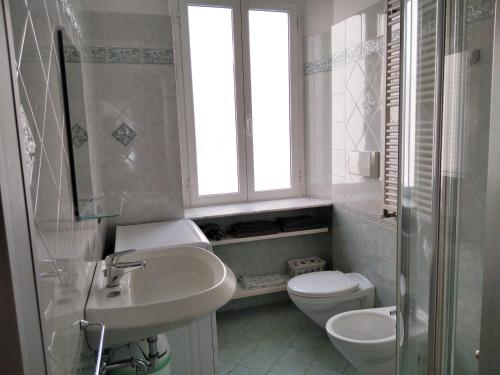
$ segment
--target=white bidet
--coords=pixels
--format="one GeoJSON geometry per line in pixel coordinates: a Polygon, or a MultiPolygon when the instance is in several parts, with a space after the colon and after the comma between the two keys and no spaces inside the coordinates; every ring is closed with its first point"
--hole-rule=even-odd
{"type": "Polygon", "coordinates": [[[396,375],[395,363],[396,355],[396,316],[392,312],[396,311],[395,307],[378,308],[350,311],[338,314],[329,319],[325,326],[330,340],[336,347],[351,363],[356,368],[364,375],[396,375]]]}

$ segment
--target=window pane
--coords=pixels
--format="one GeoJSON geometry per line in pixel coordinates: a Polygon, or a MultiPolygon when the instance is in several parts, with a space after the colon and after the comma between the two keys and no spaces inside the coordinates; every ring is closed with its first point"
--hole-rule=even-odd
{"type": "Polygon", "coordinates": [[[232,17],[233,9],[201,6],[188,6],[192,77],[196,141],[198,184],[199,195],[206,195],[238,192],[238,160],[237,153],[234,60],[232,17]]]}
{"type": "Polygon", "coordinates": [[[285,12],[250,10],[249,15],[252,115],[253,119],[253,141],[255,190],[259,191],[291,188],[290,126],[289,47],[289,15],[285,12]]]}

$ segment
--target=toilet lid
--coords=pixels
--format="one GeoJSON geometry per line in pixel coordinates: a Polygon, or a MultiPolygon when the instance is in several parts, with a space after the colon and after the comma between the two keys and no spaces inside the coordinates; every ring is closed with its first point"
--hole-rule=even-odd
{"type": "Polygon", "coordinates": [[[319,272],[314,272],[301,275],[295,277],[290,280],[287,287],[289,292],[299,296],[310,297],[328,297],[341,295],[356,291],[359,287],[359,282],[356,280],[347,276],[343,273],[339,271],[323,271],[319,272]]]}

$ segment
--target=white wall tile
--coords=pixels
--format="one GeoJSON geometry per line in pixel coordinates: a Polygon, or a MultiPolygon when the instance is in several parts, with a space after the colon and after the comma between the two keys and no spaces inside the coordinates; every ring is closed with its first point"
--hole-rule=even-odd
{"type": "MultiPolygon", "coordinates": [[[[71,29],[73,21],[84,22],[77,19],[69,20],[67,12],[60,12],[61,4],[54,0],[34,0],[29,3],[29,13],[24,1],[9,1],[13,27],[12,31],[20,73],[18,80],[21,104],[26,114],[36,145],[33,176],[31,184],[28,206],[32,208],[30,214],[34,220],[35,226],[31,228],[31,233],[38,295],[47,362],[50,374],[70,374],[78,364],[82,349],[80,330],[73,324],[83,317],[83,310],[92,278],[96,260],[102,256],[103,247],[102,238],[103,227],[91,222],[77,222],[73,216],[73,206],[66,141],[63,124],[61,81],[54,42],[55,30],[62,25],[70,32],[77,44],[84,44],[85,40],[78,40],[79,33],[71,29]]],[[[77,9],[81,8],[80,0],[73,0],[74,14],[78,18],[77,9]]],[[[88,102],[87,112],[92,113],[96,109],[88,102]]],[[[93,82],[88,81],[88,91],[92,91],[93,82]]]]}

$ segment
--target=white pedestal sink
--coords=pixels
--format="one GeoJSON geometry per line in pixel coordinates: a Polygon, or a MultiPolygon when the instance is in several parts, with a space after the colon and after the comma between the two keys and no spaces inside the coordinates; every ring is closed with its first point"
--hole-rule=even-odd
{"type": "MultiPolygon", "coordinates": [[[[122,261],[146,260],[145,269],[136,269],[123,276],[119,286],[115,288],[107,288],[104,273],[104,261],[99,262],[85,311],[85,319],[91,322],[101,322],[106,326],[105,347],[136,341],[177,328],[205,315],[213,312],[230,301],[236,289],[236,280],[234,274],[219,258],[209,251],[195,247],[176,247],[137,252],[121,257],[122,261]]],[[[96,345],[96,339],[90,331],[89,340],[92,346],[96,345]]]]}

